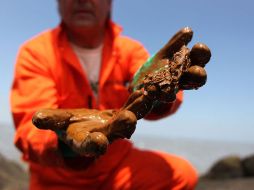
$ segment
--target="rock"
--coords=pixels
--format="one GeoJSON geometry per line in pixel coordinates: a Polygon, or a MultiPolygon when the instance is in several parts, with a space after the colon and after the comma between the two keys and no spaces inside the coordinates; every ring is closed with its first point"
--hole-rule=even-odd
{"type": "Polygon", "coordinates": [[[244,174],[243,169],[240,157],[236,156],[229,156],[220,160],[213,165],[210,170],[205,176],[205,178],[216,179],[222,179],[239,178],[244,176],[244,174]]]}
{"type": "Polygon", "coordinates": [[[245,177],[246,176],[254,176],[254,155],[252,155],[247,157],[243,159],[242,160],[242,165],[245,177]]]}
{"type": "Polygon", "coordinates": [[[3,190],[23,190],[28,189],[28,174],[20,165],[13,161],[7,159],[3,156],[0,153],[0,189],[3,190]]]}
{"type": "Polygon", "coordinates": [[[254,178],[250,178],[243,178],[225,179],[200,179],[198,184],[195,190],[253,190],[254,184],[254,178]]]}

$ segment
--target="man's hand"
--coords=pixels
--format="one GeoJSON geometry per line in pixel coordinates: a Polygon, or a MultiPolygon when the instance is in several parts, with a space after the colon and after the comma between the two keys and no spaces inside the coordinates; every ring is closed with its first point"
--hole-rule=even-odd
{"type": "Polygon", "coordinates": [[[165,65],[169,71],[170,77],[174,79],[172,82],[180,88],[184,90],[189,89],[196,89],[202,86],[206,83],[207,76],[204,67],[209,62],[211,55],[211,51],[206,45],[202,43],[198,43],[193,46],[190,51],[187,47],[188,43],[191,41],[193,34],[192,28],[186,27],[176,33],[161,50],[158,51],[154,57],[153,62],[159,65],[162,70],[165,65]]]}
{"type": "Polygon", "coordinates": [[[176,98],[176,93],[180,90],[186,90],[197,89],[205,84],[207,79],[207,75],[204,66],[209,62],[211,55],[209,48],[204,44],[198,43],[193,46],[191,50],[187,49],[187,45],[191,40],[194,32],[188,27],[186,27],[176,33],[168,42],[165,46],[161,49],[140,68],[135,75],[131,85],[131,90],[134,91],[127,102],[124,107],[128,110],[134,112],[138,119],[142,118],[149,113],[165,115],[165,113],[170,113],[171,107],[172,103],[176,98]]]}
{"type": "Polygon", "coordinates": [[[135,130],[137,119],[135,115],[131,112],[123,109],[119,111],[107,110],[103,111],[87,109],[43,109],[36,112],[32,120],[33,124],[38,128],[43,129],[49,129],[55,131],[60,139],[65,143],[77,154],[92,157],[97,157],[105,153],[107,149],[108,144],[119,138],[130,138],[135,130]]]}
{"type": "Polygon", "coordinates": [[[192,40],[193,32],[188,26],[179,31],[169,40],[167,44],[156,53],[154,57],[153,57],[141,67],[134,77],[133,81],[131,84],[134,90],[143,88],[147,93],[151,100],[158,100],[162,102],[171,102],[175,100],[175,95],[179,90],[196,89],[202,86],[206,83],[207,75],[204,66],[209,62],[211,55],[209,48],[205,44],[197,43],[190,51],[187,47],[187,44],[192,40]]]}

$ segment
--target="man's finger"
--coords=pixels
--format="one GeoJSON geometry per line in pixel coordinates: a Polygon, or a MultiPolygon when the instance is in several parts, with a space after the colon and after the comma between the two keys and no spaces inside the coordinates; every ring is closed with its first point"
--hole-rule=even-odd
{"type": "Polygon", "coordinates": [[[109,123],[109,131],[110,131],[107,136],[110,142],[114,141],[115,139],[122,138],[127,138],[129,139],[136,129],[137,119],[136,115],[131,111],[123,109],[124,110],[120,110],[112,119],[109,123]]]}
{"type": "Polygon", "coordinates": [[[32,122],[37,128],[42,129],[46,129],[57,130],[66,128],[69,124],[70,123],[70,119],[72,116],[73,115],[69,112],[63,109],[41,109],[35,113],[32,119],[32,122]]]}
{"type": "Polygon", "coordinates": [[[81,150],[80,154],[91,157],[97,157],[103,155],[107,150],[109,143],[108,139],[107,138],[103,133],[99,132],[93,132],[89,134],[85,141],[83,141],[81,147],[80,152],[81,150]]]}
{"type": "Polygon", "coordinates": [[[191,28],[189,27],[185,27],[176,33],[168,42],[163,48],[159,50],[159,51],[156,55],[154,59],[154,61],[158,61],[165,58],[171,58],[174,54],[176,52],[180,50],[180,49],[183,45],[187,45],[191,40],[193,35],[193,32],[191,28]]]}
{"type": "Polygon", "coordinates": [[[66,131],[66,136],[65,143],[69,145],[74,151],[82,155],[89,156],[98,156],[104,154],[106,150],[109,143],[107,137],[101,132],[93,132],[91,131],[95,128],[100,129],[102,124],[97,122],[88,121],[85,121],[81,122],[77,122],[69,125],[69,126],[66,131]]]}
{"type": "Polygon", "coordinates": [[[202,67],[195,65],[196,66],[191,66],[181,77],[179,83],[179,88],[183,90],[187,90],[196,89],[202,86],[206,83],[207,79],[207,75],[205,69],[202,67]]]}
{"type": "Polygon", "coordinates": [[[190,53],[191,65],[197,65],[203,67],[208,63],[211,57],[211,53],[210,49],[204,44],[202,43],[198,43],[196,44],[192,47],[192,48],[190,53]]]}

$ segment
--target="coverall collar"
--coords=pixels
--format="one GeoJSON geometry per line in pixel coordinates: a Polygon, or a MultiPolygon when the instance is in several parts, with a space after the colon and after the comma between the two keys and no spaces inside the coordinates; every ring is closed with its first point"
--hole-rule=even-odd
{"type": "MultiPolygon", "coordinates": [[[[109,20],[103,44],[102,63],[99,77],[99,81],[100,87],[104,84],[108,77],[109,77],[110,73],[114,66],[113,64],[114,62],[109,60],[113,58],[113,57],[117,57],[117,48],[115,48],[114,43],[117,36],[119,36],[122,31],[122,28],[111,20],[109,20]]],[[[60,50],[60,56],[63,61],[73,67],[84,79],[89,85],[87,78],[84,74],[81,64],[80,64],[78,59],[71,47],[66,34],[62,23],[60,23],[56,30],[57,32],[56,36],[57,41],[56,43],[60,50]]]]}

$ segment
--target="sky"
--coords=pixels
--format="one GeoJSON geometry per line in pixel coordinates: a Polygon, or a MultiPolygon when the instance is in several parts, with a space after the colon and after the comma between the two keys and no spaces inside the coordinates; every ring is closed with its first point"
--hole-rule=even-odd
{"type": "MultiPolygon", "coordinates": [[[[237,0],[233,1],[227,0],[195,0],[191,1],[167,0],[114,0],[113,7],[113,20],[123,27],[123,34],[140,41],[146,48],[152,54],[159,50],[170,38],[173,34],[187,25],[193,29],[194,35],[189,47],[198,42],[202,42],[209,46],[212,52],[212,57],[206,68],[208,75],[207,84],[198,90],[190,91],[185,91],[184,102],[178,112],[172,116],[155,122],[147,121],[139,121],[136,132],[137,135],[151,135],[178,138],[203,139],[254,143],[254,99],[254,90],[253,86],[254,80],[254,63],[253,59],[254,49],[254,10],[254,0],[237,0]]],[[[57,5],[55,0],[36,1],[32,0],[21,1],[17,0],[0,1],[0,76],[1,80],[0,85],[0,124],[12,124],[12,120],[9,107],[9,91],[11,86],[15,61],[19,46],[33,36],[49,28],[55,27],[59,22],[59,17],[57,11],[57,5]]],[[[0,130],[10,130],[4,128],[0,130]]]]}

